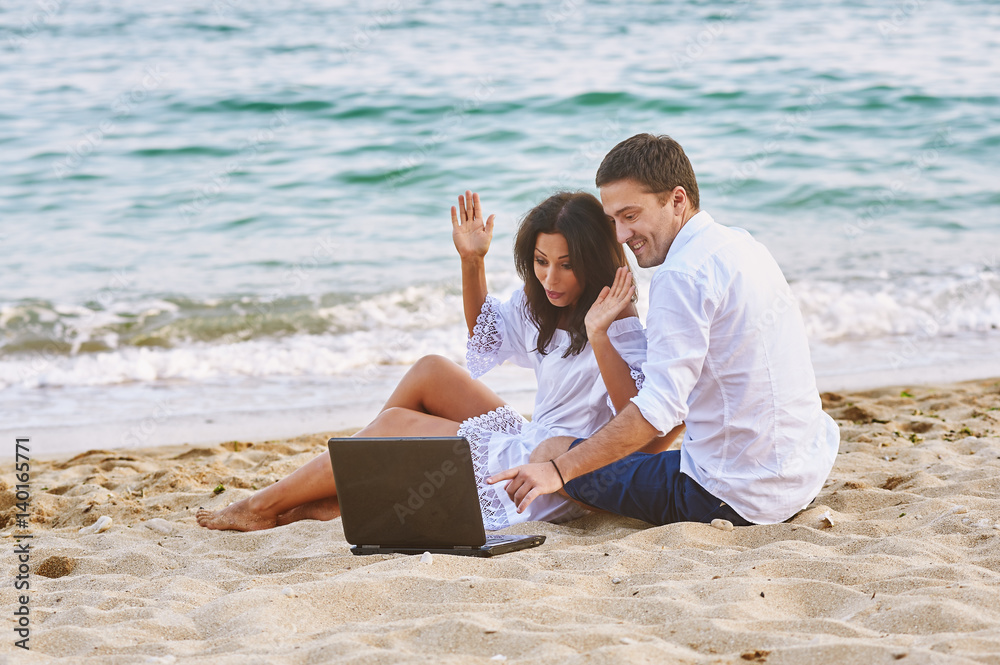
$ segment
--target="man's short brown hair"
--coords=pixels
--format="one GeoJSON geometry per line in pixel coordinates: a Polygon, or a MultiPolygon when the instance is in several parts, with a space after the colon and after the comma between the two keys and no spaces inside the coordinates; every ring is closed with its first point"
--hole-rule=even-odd
{"type": "Polygon", "coordinates": [[[671,191],[678,186],[683,187],[694,210],[700,209],[698,187],[694,171],[689,160],[680,144],[667,135],[655,136],[646,132],[631,137],[619,143],[606,155],[597,172],[596,183],[597,188],[623,180],[632,180],[646,187],[649,192],[658,194],[671,191]]]}

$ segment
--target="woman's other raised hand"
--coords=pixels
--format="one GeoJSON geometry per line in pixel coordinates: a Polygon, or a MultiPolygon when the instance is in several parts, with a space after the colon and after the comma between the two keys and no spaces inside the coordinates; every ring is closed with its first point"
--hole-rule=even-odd
{"type": "Polygon", "coordinates": [[[451,215],[453,230],[453,241],[460,256],[464,259],[484,257],[487,253],[491,242],[493,232],[495,215],[491,215],[484,221],[479,195],[467,190],[464,196],[460,195],[458,199],[458,208],[451,206],[451,215]]]}
{"type": "Polygon", "coordinates": [[[636,289],[631,273],[627,267],[619,267],[616,272],[615,279],[612,285],[603,288],[586,315],[585,321],[588,337],[591,340],[600,335],[605,335],[611,324],[631,302],[636,289]]]}

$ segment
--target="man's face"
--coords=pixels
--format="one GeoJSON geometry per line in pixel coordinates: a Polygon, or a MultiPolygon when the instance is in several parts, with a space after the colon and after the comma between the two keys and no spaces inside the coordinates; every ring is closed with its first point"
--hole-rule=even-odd
{"type": "Polygon", "coordinates": [[[676,187],[672,193],[659,195],[647,192],[643,186],[633,180],[622,180],[600,187],[600,195],[605,213],[614,220],[618,242],[629,245],[640,267],[654,267],[663,263],[673,240],[684,223],[684,212],[687,203],[686,194],[681,187],[676,187]]]}

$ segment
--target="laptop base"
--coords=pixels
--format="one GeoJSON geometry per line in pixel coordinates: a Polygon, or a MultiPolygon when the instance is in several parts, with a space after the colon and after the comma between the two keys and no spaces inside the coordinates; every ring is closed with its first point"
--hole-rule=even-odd
{"type": "Polygon", "coordinates": [[[488,535],[486,544],[478,547],[424,548],[392,547],[356,545],[350,549],[353,555],[392,554],[420,555],[424,553],[479,557],[491,557],[515,551],[536,547],[544,543],[547,537],[540,535],[521,536],[509,535],[488,535]]]}

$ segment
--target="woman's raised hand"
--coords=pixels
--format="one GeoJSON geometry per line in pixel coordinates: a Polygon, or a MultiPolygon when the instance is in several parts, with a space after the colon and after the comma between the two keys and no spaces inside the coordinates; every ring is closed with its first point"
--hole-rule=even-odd
{"type": "Polygon", "coordinates": [[[627,267],[619,267],[616,273],[614,282],[610,287],[605,286],[594,302],[585,317],[585,322],[588,338],[592,339],[597,336],[606,334],[611,324],[631,302],[636,289],[631,273],[627,267]]]}
{"type": "Polygon", "coordinates": [[[453,241],[458,252],[463,259],[484,257],[488,251],[491,241],[493,232],[495,215],[490,215],[484,223],[479,195],[466,190],[464,197],[458,196],[459,208],[452,206],[451,211],[453,230],[453,241]]]}

